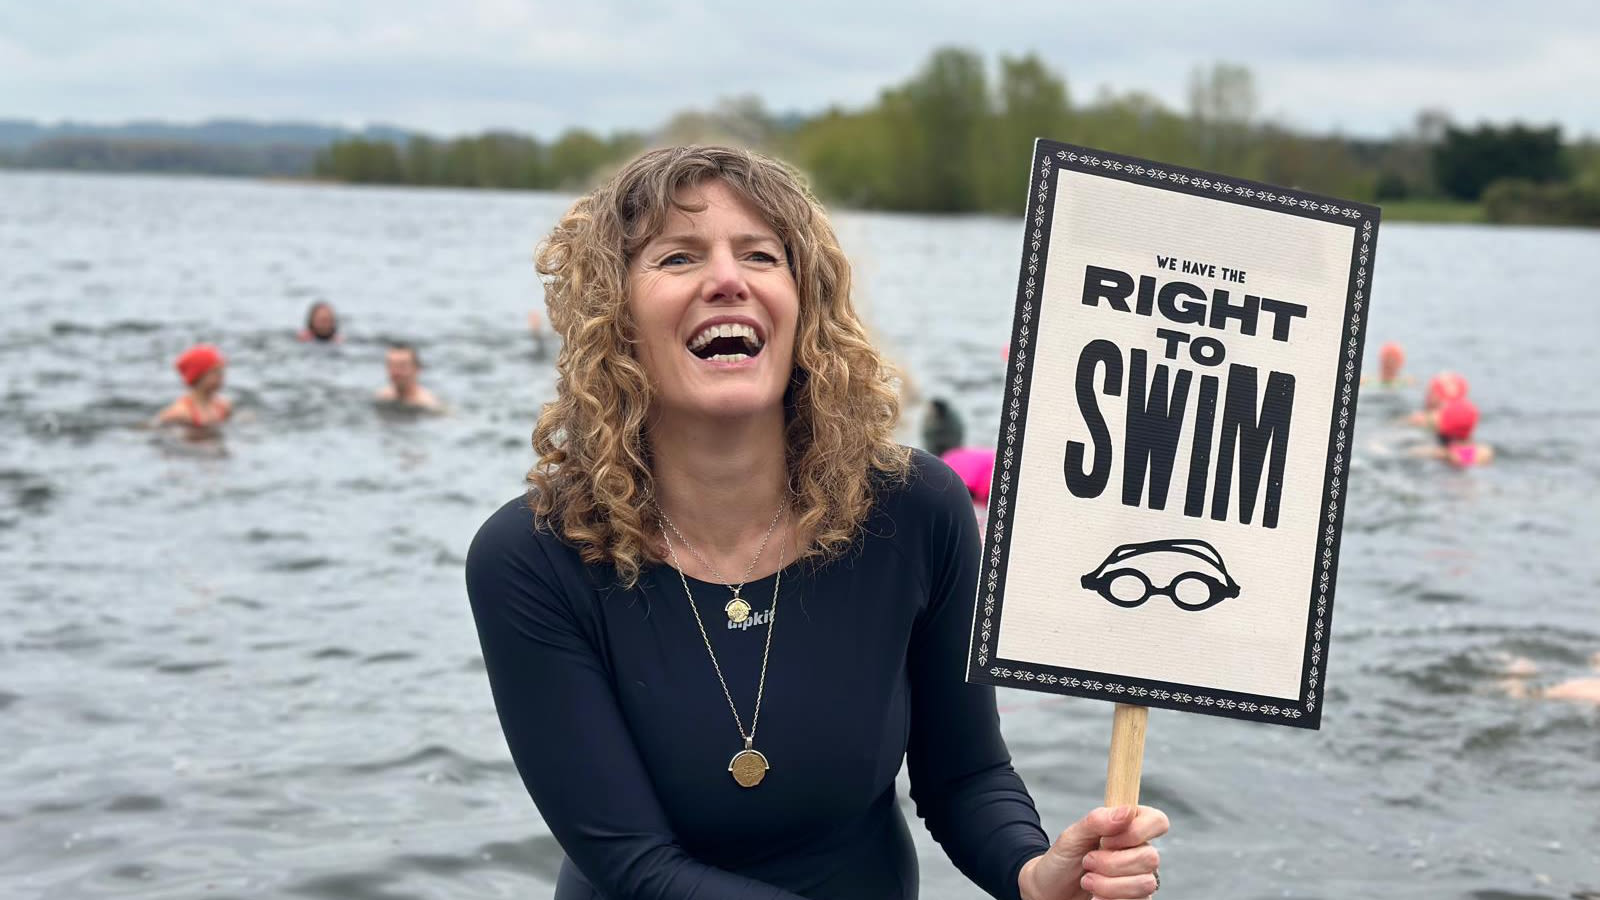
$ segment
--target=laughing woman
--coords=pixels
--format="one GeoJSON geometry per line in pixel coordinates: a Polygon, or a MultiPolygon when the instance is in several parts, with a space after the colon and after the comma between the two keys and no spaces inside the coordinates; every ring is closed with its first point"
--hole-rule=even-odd
{"type": "Polygon", "coordinates": [[[774,161],[739,150],[693,147],[651,151],[572,207],[539,253],[552,326],[561,333],[558,392],[537,423],[528,492],[494,512],[475,537],[467,562],[467,586],[499,718],[519,774],[566,856],[554,895],[560,900],[916,898],[915,849],[896,799],[895,776],[906,761],[917,813],[956,865],[991,896],[1029,900],[1146,897],[1158,887],[1153,839],[1168,829],[1158,809],[1096,809],[1050,842],[1002,741],[992,689],[963,683],[980,549],[966,488],[940,461],[892,442],[898,407],[891,375],[852,308],[849,266],[820,207],[793,174],[774,161]]]}

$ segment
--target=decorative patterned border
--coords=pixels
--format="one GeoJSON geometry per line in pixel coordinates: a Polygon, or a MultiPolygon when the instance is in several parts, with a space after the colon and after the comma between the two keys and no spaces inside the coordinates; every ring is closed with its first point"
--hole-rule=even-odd
{"type": "Polygon", "coordinates": [[[1150,688],[1118,681],[1115,677],[1087,678],[1053,674],[1049,671],[1014,663],[1018,668],[993,666],[986,670],[992,677],[1073,689],[1074,693],[1085,695],[1102,694],[1105,698],[1125,702],[1137,702],[1141,705],[1162,705],[1175,708],[1193,704],[1200,712],[1210,708],[1220,714],[1243,713],[1298,720],[1307,714],[1292,706],[1241,700],[1195,688],[1172,690],[1165,688],[1150,688]]]}
{"type": "Polygon", "coordinates": [[[1369,214],[1358,208],[1342,206],[1338,202],[1288,190],[1240,181],[1233,181],[1214,174],[1196,173],[1174,168],[1165,170],[1157,164],[1148,164],[1135,160],[1123,160],[1110,155],[1097,156],[1092,152],[1079,152],[1075,150],[1058,150],[1054,155],[1061,161],[1091,167],[1103,167],[1106,171],[1123,173],[1157,183],[1167,182],[1260,201],[1352,219],[1359,219],[1369,214]]]}
{"type": "Polygon", "coordinates": [[[1011,398],[1009,402],[1004,437],[1005,448],[1000,454],[991,491],[992,502],[991,531],[987,543],[989,559],[988,574],[979,587],[984,595],[983,619],[978,632],[977,664],[981,667],[988,663],[999,579],[1003,561],[1002,554],[1013,469],[1020,449],[1019,418],[1023,415],[1025,386],[1031,378],[1028,353],[1033,317],[1033,297],[1040,287],[1037,279],[1045,261],[1041,254],[1045,239],[1046,204],[1050,193],[1052,164],[1048,155],[1042,155],[1034,190],[1038,203],[1032,213],[1032,229],[1029,235],[1030,253],[1024,264],[1027,275],[1020,288],[1021,296],[1014,329],[1016,344],[1011,350],[1010,361],[1015,371],[1010,387],[1011,398]]]}
{"type": "Polygon", "coordinates": [[[985,570],[978,589],[982,619],[975,615],[968,679],[1000,684],[1042,685],[1044,690],[1311,728],[1320,727],[1319,689],[1325,664],[1343,507],[1343,481],[1357,395],[1364,330],[1363,321],[1379,210],[1362,205],[1040,140],[1036,147],[1036,166],[1029,196],[1031,220],[1025,227],[1028,255],[1022,259],[1010,360],[1013,371],[994,478],[985,570]],[[1034,301],[1042,286],[1053,208],[1049,205],[1053,176],[1063,168],[1103,174],[1129,181],[1350,225],[1355,236],[1347,296],[1348,332],[1330,442],[1333,449],[1325,475],[1328,521],[1319,539],[1321,546],[1302,670],[1305,679],[1297,706],[1278,699],[1160,682],[1137,683],[1102,673],[1080,672],[991,657],[991,643],[997,630],[1007,556],[1005,543],[1015,469],[1020,458],[1031,375],[1029,348],[1039,312],[1034,301]]]}

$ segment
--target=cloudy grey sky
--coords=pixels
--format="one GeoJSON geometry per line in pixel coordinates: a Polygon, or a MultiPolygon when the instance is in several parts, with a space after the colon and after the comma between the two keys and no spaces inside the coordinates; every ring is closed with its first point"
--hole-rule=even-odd
{"type": "Polygon", "coordinates": [[[1146,91],[1181,109],[1191,67],[1214,60],[1244,63],[1255,72],[1264,114],[1298,127],[1382,136],[1407,126],[1421,107],[1445,108],[1458,122],[1519,119],[1563,125],[1569,135],[1600,135],[1600,3],[1595,0],[1256,2],[1249,0],[1007,3],[990,0],[825,0],[821,2],[453,0],[0,0],[0,117],[115,122],[142,117],[189,121],[218,116],[306,120],[353,125],[381,122],[452,134],[494,127],[551,135],[575,124],[601,130],[651,127],[680,109],[710,106],[719,97],[756,93],[775,111],[806,111],[870,103],[881,88],[910,76],[934,46],[958,43],[987,57],[1036,51],[1067,78],[1075,100],[1091,99],[1102,86],[1146,91]]]}

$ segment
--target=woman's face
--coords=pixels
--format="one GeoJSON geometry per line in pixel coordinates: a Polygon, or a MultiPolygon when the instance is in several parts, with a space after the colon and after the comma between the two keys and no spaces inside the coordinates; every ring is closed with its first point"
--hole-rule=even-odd
{"type": "Polygon", "coordinates": [[[780,239],[758,210],[718,180],[683,189],[679,199],[689,206],[705,206],[701,212],[671,211],[661,233],[644,246],[630,264],[628,306],[636,326],[637,354],[655,389],[657,413],[702,418],[737,418],[780,409],[791,374],[799,302],[797,287],[780,239]]]}
{"type": "Polygon", "coordinates": [[[194,387],[199,393],[206,394],[214,393],[222,388],[225,379],[224,372],[225,366],[219,365],[208,371],[197,380],[194,387]]]}
{"type": "Polygon", "coordinates": [[[325,339],[332,337],[337,331],[337,320],[331,307],[325,304],[316,306],[310,316],[310,330],[315,336],[325,339]]]}

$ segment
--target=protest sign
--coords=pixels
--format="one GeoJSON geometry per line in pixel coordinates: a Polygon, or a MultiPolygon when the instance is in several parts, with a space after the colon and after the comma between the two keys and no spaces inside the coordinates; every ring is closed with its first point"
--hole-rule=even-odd
{"type": "Polygon", "coordinates": [[[1042,140],[1036,143],[985,546],[968,663],[968,680],[1307,728],[1320,727],[1336,576],[1379,210],[1359,204],[1042,140]]]}

